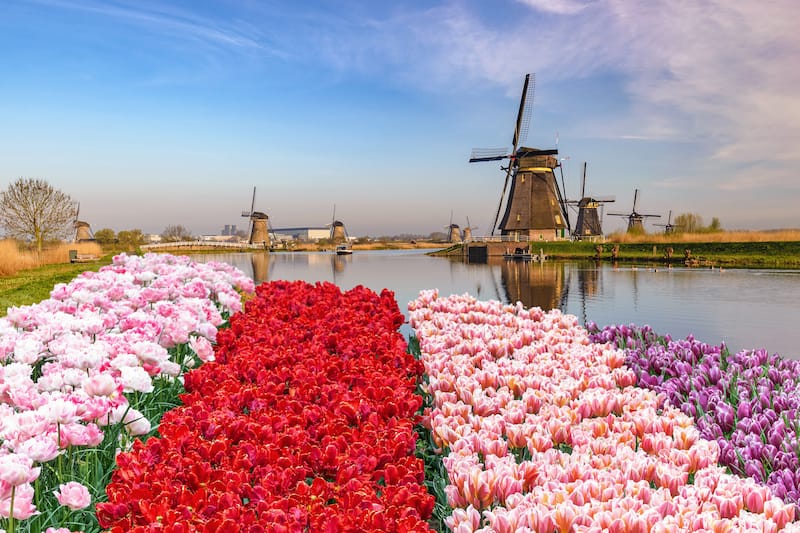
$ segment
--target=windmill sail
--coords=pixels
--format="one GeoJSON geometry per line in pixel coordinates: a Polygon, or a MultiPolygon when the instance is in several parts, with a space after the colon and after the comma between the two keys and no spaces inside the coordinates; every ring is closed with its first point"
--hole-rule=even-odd
{"type": "Polygon", "coordinates": [[[587,239],[591,240],[595,238],[603,235],[602,228],[602,221],[598,210],[604,203],[616,201],[613,197],[599,197],[586,195],[586,169],[587,165],[584,161],[580,201],[569,201],[566,203],[577,206],[578,211],[576,224],[572,234],[574,238],[580,240],[587,239]]]}
{"type": "Polygon", "coordinates": [[[544,240],[565,237],[569,232],[569,219],[564,197],[553,172],[559,165],[556,157],[558,149],[543,150],[523,146],[530,126],[535,88],[535,77],[531,74],[526,74],[524,82],[512,140],[512,151],[504,154],[502,149],[473,150],[470,162],[496,161],[509,158],[509,166],[500,168],[506,173],[504,183],[491,231],[493,236],[495,229],[500,229],[502,234],[517,238],[544,240]],[[499,218],[510,182],[511,186],[503,218],[499,218]]]}
{"type": "Polygon", "coordinates": [[[660,218],[660,215],[648,214],[640,214],[636,209],[638,198],[638,189],[635,189],[634,199],[632,211],[629,213],[609,213],[609,215],[616,216],[620,216],[628,219],[627,232],[632,233],[644,233],[645,230],[643,224],[645,218],[660,218]]]}
{"type": "Polygon", "coordinates": [[[259,244],[267,248],[271,245],[270,239],[269,218],[267,214],[259,211],[255,211],[255,207],[256,187],[254,187],[250,211],[243,211],[241,216],[249,218],[249,237],[248,242],[251,244],[259,244]]]}

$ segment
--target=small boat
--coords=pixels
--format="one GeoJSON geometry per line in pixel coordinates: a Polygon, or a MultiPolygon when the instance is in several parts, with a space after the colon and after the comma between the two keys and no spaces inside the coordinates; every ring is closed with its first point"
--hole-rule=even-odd
{"type": "Polygon", "coordinates": [[[341,244],[336,246],[335,251],[336,255],[349,255],[353,253],[352,248],[347,244],[341,244]]]}
{"type": "Polygon", "coordinates": [[[530,260],[534,259],[534,256],[524,248],[515,248],[514,252],[507,252],[503,254],[504,259],[517,260],[530,260]]]}

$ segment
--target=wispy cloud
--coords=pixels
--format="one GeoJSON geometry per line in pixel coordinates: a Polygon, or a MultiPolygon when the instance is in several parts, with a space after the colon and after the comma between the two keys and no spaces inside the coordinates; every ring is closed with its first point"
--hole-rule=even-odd
{"type": "Polygon", "coordinates": [[[520,3],[525,4],[539,11],[550,12],[560,14],[575,14],[587,7],[591,3],[584,0],[518,0],[520,3]]]}
{"type": "Polygon", "coordinates": [[[260,30],[248,22],[201,16],[197,11],[184,9],[160,2],[97,1],[93,0],[32,0],[38,4],[53,8],[90,14],[107,19],[109,24],[120,24],[127,25],[145,33],[159,35],[165,38],[176,40],[188,40],[214,47],[282,54],[280,50],[270,48],[260,30]]]}
{"type": "MultiPolygon", "coordinates": [[[[800,96],[800,69],[795,68],[800,48],[795,25],[800,18],[800,2],[789,0],[762,2],[715,0],[650,0],[641,3],[624,0],[579,1],[517,0],[521,11],[500,20],[488,20],[466,2],[449,2],[423,10],[405,10],[372,21],[370,38],[357,46],[369,46],[375,55],[360,49],[362,66],[379,55],[398,68],[401,76],[432,88],[472,87],[492,84],[505,86],[509,94],[517,94],[521,72],[528,71],[547,72],[550,81],[568,81],[610,72],[623,77],[624,97],[629,98],[628,114],[619,118],[616,132],[606,131],[613,136],[707,143],[713,157],[725,161],[780,160],[797,162],[800,158],[800,96]]],[[[340,40],[337,52],[346,54],[357,45],[340,40]]]]}

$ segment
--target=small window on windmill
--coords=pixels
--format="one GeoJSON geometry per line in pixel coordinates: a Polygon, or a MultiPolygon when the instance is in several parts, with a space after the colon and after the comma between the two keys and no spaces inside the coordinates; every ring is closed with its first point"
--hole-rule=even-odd
{"type": "Polygon", "coordinates": [[[556,214],[555,217],[556,224],[561,224],[561,220],[560,215],[556,214]]]}
{"type": "Polygon", "coordinates": [[[519,214],[516,215],[516,220],[517,222],[521,221],[521,215],[519,214]]]}
{"type": "Polygon", "coordinates": [[[521,183],[524,183],[525,181],[525,174],[522,174],[521,177],[521,183]]]}

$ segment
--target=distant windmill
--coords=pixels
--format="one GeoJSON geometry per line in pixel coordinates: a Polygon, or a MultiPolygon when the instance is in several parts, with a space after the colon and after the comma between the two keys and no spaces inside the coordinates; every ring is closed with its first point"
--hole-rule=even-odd
{"type": "Polygon", "coordinates": [[[525,77],[510,153],[507,149],[474,149],[468,162],[498,161],[509,159],[508,167],[500,167],[506,174],[503,188],[491,231],[494,236],[495,227],[501,229],[501,234],[516,237],[539,238],[561,238],[570,230],[567,208],[562,193],[554,174],[554,169],[560,165],[555,157],[558,153],[558,149],[543,150],[521,146],[525,139],[529,128],[535,85],[535,77],[528,73],[525,77]],[[511,181],[511,187],[504,215],[499,225],[497,223],[509,181],[511,181]]]}
{"type": "Polygon", "coordinates": [[[672,224],[671,219],[672,210],[670,210],[668,215],[668,219],[666,224],[653,224],[656,226],[664,227],[664,233],[666,234],[670,234],[674,232],[676,228],[678,228],[681,226],[672,224]]]}
{"type": "Polygon", "coordinates": [[[336,219],[335,215],[336,207],[334,203],[333,211],[332,222],[326,226],[330,227],[330,239],[332,243],[336,244],[341,243],[345,243],[349,240],[344,223],[336,219]]]}
{"type": "Polygon", "coordinates": [[[467,216],[467,224],[462,233],[462,242],[468,242],[472,240],[472,231],[479,228],[471,226],[470,222],[467,216]]]}
{"type": "Polygon", "coordinates": [[[644,232],[643,221],[646,218],[660,218],[660,215],[645,214],[641,214],[636,211],[636,206],[638,198],[638,189],[635,189],[634,199],[632,211],[629,213],[610,213],[608,215],[624,217],[628,219],[627,232],[644,232]]]}
{"type": "Polygon", "coordinates": [[[461,242],[461,235],[460,228],[458,224],[453,223],[453,213],[451,209],[450,220],[449,225],[444,228],[448,230],[448,242],[453,243],[457,243],[461,242]]]}
{"type": "Polygon", "coordinates": [[[248,242],[251,244],[262,244],[266,249],[270,246],[269,223],[269,217],[264,212],[254,211],[256,194],[256,187],[254,187],[250,211],[243,211],[241,216],[249,218],[250,224],[248,233],[249,237],[248,242]]]}
{"type": "Polygon", "coordinates": [[[573,233],[573,237],[579,240],[592,238],[602,236],[602,221],[597,209],[605,203],[615,202],[615,197],[600,197],[586,196],[585,192],[586,178],[586,162],[584,162],[583,176],[582,180],[581,197],[579,201],[567,201],[568,204],[577,206],[578,212],[577,221],[573,233]]]}
{"type": "Polygon", "coordinates": [[[78,242],[93,241],[94,239],[90,226],[87,222],[79,220],[80,203],[78,203],[73,224],[75,231],[73,242],[78,242]]]}

